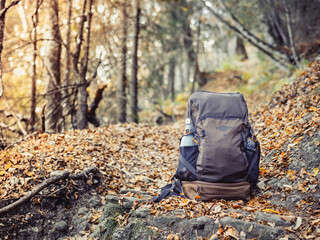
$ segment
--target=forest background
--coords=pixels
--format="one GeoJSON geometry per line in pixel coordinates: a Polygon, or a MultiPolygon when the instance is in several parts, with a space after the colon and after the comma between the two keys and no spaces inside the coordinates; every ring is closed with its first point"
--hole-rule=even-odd
{"type": "Polygon", "coordinates": [[[51,131],[60,132],[71,129],[81,129],[120,122],[139,122],[160,123],[174,120],[184,116],[187,98],[195,90],[202,89],[220,91],[218,81],[229,81],[230,88],[222,91],[241,91],[245,96],[252,95],[263,101],[267,93],[277,90],[282,84],[290,82],[294,77],[294,70],[306,64],[319,54],[320,44],[320,5],[318,0],[301,1],[297,0],[250,0],[246,1],[232,0],[134,0],[130,1],[78,0],[0,0],[0,48],[1,64],[0,135],[1,147],[5,147],[27,134],[37,131],[51,131]]]}

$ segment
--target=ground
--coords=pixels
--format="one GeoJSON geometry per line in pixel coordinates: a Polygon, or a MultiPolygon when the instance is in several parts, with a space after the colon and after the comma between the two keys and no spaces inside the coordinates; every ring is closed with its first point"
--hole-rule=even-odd
{"type": "MultiPolygon", "coordinates": [[[[151,200],[165,184],[169,182],[177,167],[179,139],[184,128],[182,120],[170,125],[160,126],[145,124],[124,124],[112,125],[101,128],[66,132],[62,134],[37,133],[27,137],[18,144],[1,152],[2,169],[0,169],[0,207],[3,207],[23,196],[51,176],[66,171],[76,174],[93,165],[100,170],[100,174],[92,174],[79,179],[66,179],[56,182],[35,195],[30,201],[8,213],[0,214],[0,239],[112,239],[253,239],[315,239],[320,238],[320,192],[319,187],[320,129],[320,62],[316,61],[308,68],[302,71],[300,75],[292,84],[285,86],[271,97],[271,101],[257,108],[250,116],[251,122],[261,144],[262,154],[258,187],[250,201],[231,201],[217,200],[207,203],[180,198],[169,198],[155,204],[151,200]]],[[[255,104],[249,98],[247,104],[255,104]]]]}

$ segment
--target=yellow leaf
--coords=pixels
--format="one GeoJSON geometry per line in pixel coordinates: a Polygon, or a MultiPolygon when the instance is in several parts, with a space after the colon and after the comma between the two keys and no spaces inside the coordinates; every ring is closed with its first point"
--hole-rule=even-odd
{"type": "Polygon", "coordinates": [[[185,12],[189,11],[188,10],[188,8],[184,7],[183,10],[185,12]]]}
{"type": "Polygon", "coordinates": [[[314,168],[313,171],[314,174],[312,175],[315,176],[319,173],[319,169],[318,168],[314,168]]]}
{"type": "Polygon", "coordinates": [[[29,176],[30,177],[35,175],[34,172],[27,172],[27,176],[29,176]]]}
{"type": "Polygon", "coordinates": [[[315,111],[316,113],[317,109],[316,107],[311,107],[310,106],[309,111],[315,111]]]}
{"type": "Polygon", "coordinates": [[[278,214],[282,214],[281,213],[272,209],[264,209],[263,212],[269,212],[278,214]]]}
{"type": "Polygon", "coordinates": [[[6,174],[6,171],[2,170],[1,172],[0,170],[0,176],[2,176],[6,174]]]}
{"type": "Polygon", "coordinates": [[[178,236],[173,234],[169,234],[167,237],[167,240],[179,240],[179,237],[178,236]]]}
{"type": "Polygon", "coordinates": [[[4,168],[6,170],[7,170],[13,165],[11,164],[13,163],[10,162],[6,163],[6,164],[4,168]]]}

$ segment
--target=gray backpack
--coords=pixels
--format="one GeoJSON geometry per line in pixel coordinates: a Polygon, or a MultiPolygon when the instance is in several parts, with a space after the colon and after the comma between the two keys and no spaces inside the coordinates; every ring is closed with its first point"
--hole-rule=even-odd
{"type": "Polygon", "coordinates": [[[179,162],[177,170],[172,183],[162,188],[160,195],[154,198],[154,202],[158,202],[167,196],[183,196],[193,199],[205,201],[209,201],[215,199],[236,199],[249,200],[251,195],[251,191],[256,185],[259,173],[260,146],[248,121],[248,112],[246,103],[242,94],[238,93],[216,93],[204,91],[199,91],[192,94],[188,100],[187,117],[191,119],[192,130],[183,134],[192,134],[197,144],[192,146],[180,146],[179,151],[179,162]]]}

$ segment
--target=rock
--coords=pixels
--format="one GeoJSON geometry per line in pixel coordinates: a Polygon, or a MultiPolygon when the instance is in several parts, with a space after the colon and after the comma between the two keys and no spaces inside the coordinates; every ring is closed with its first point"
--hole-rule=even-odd
{"type": "Polygon", "coordinates": [[[116,229],[116,230],[113,235],[113,239],[132,240],[155,239],[160,239],[160,235],[155,229],[155,227],[151,226],[147,226],[147,222],[143,220],[137,219],[135,219],[132,221],[126,226],[122,228],[116,229]]]}
{"type": "Polygon", "coordinates": [[[279,216],[274,214],[270,214],[259,212],[255,212],[256,220],[260,220],[268,222],[272,222],[273,223],[277,226],[290,226],[291,224],[291,223],[283,219],[279,216]]]}
{"type": "Polygon", "coordinates": [[[134,212],[132,216],[134,217],[141,218],[145,218],[150,214],[151,210],[152,209],[145,208],[141,208],[143,207],[139,208],[135,211],[134,212]]]}
{"type": "Polygon", "coordinates": [[[96,207],[100,205],[101,204],[101,200],[97,197],[92,197],[88,202],[89,207],[96,207]]]}
{"type": "Polygon", "coordinates": [[[264,181],[261,181],[257,183],[257,187],[262,190],[264,190],[266,187],[266,185],[264,181]]]}
{"type": "Polygon", "coordinates": [[[116,228],[118,227],[118,223],[115,218],[111,217],[109,217],[105,219],[96,226],[93,233],[89,236],[89,239],[111,239],[116,228]]]}
{"type": "Polygon", "coordinates": [[[64,232],[67,231],[68,227],[68,226],[67,222],[62,220],[62,221],[57,222],[54,226],[54,231],[60,232],[64,232]]]}
{"type": "Polygon", "coordinates": [[[124,190],[120,190],[120,194],[126,194],[130,192],[136,194],[140,195],[141,196],[146,197],[150,196],[150,194],[146,192],[132,189],[122,189],[124,190]]]}
{"type": "Polygon", "coordinates": [[[115,196],[111,195],[107,195],[109,196],[106,196],[105,201],[106,203],[110,203],[108,202],[118,204],[120,199],[120,197],[115,196]]]}
{"type": "Polygon", "coordinates": [[[246,233],[246,237],[249,239],[254,238],[261,240],[266,240],[275,239],[279,238],[280,235],[284,233],[284,230],[280,228],[275,227],[271,227],[253,222],[247,222],[229,217],[225,217],[220,220],[220,224],[224,227],[228,225],[234,227],[237,231],[241,232],[242,231],[246,233]]]}
{"type": "Polygon", "coordinates": [[[81,207],[78,211],[78,215],[84,215],[88,213],[89,211],[90,210],[86,207],[81,207]]]}
{"type": "Polygon", "coordinates": [[[146,199],[142,199],[131,197],[124,197],[122,200],[124,208],[129,209],[131,209],[134,203],[134,202],[141,203],[146,201],[146,199]]]}

